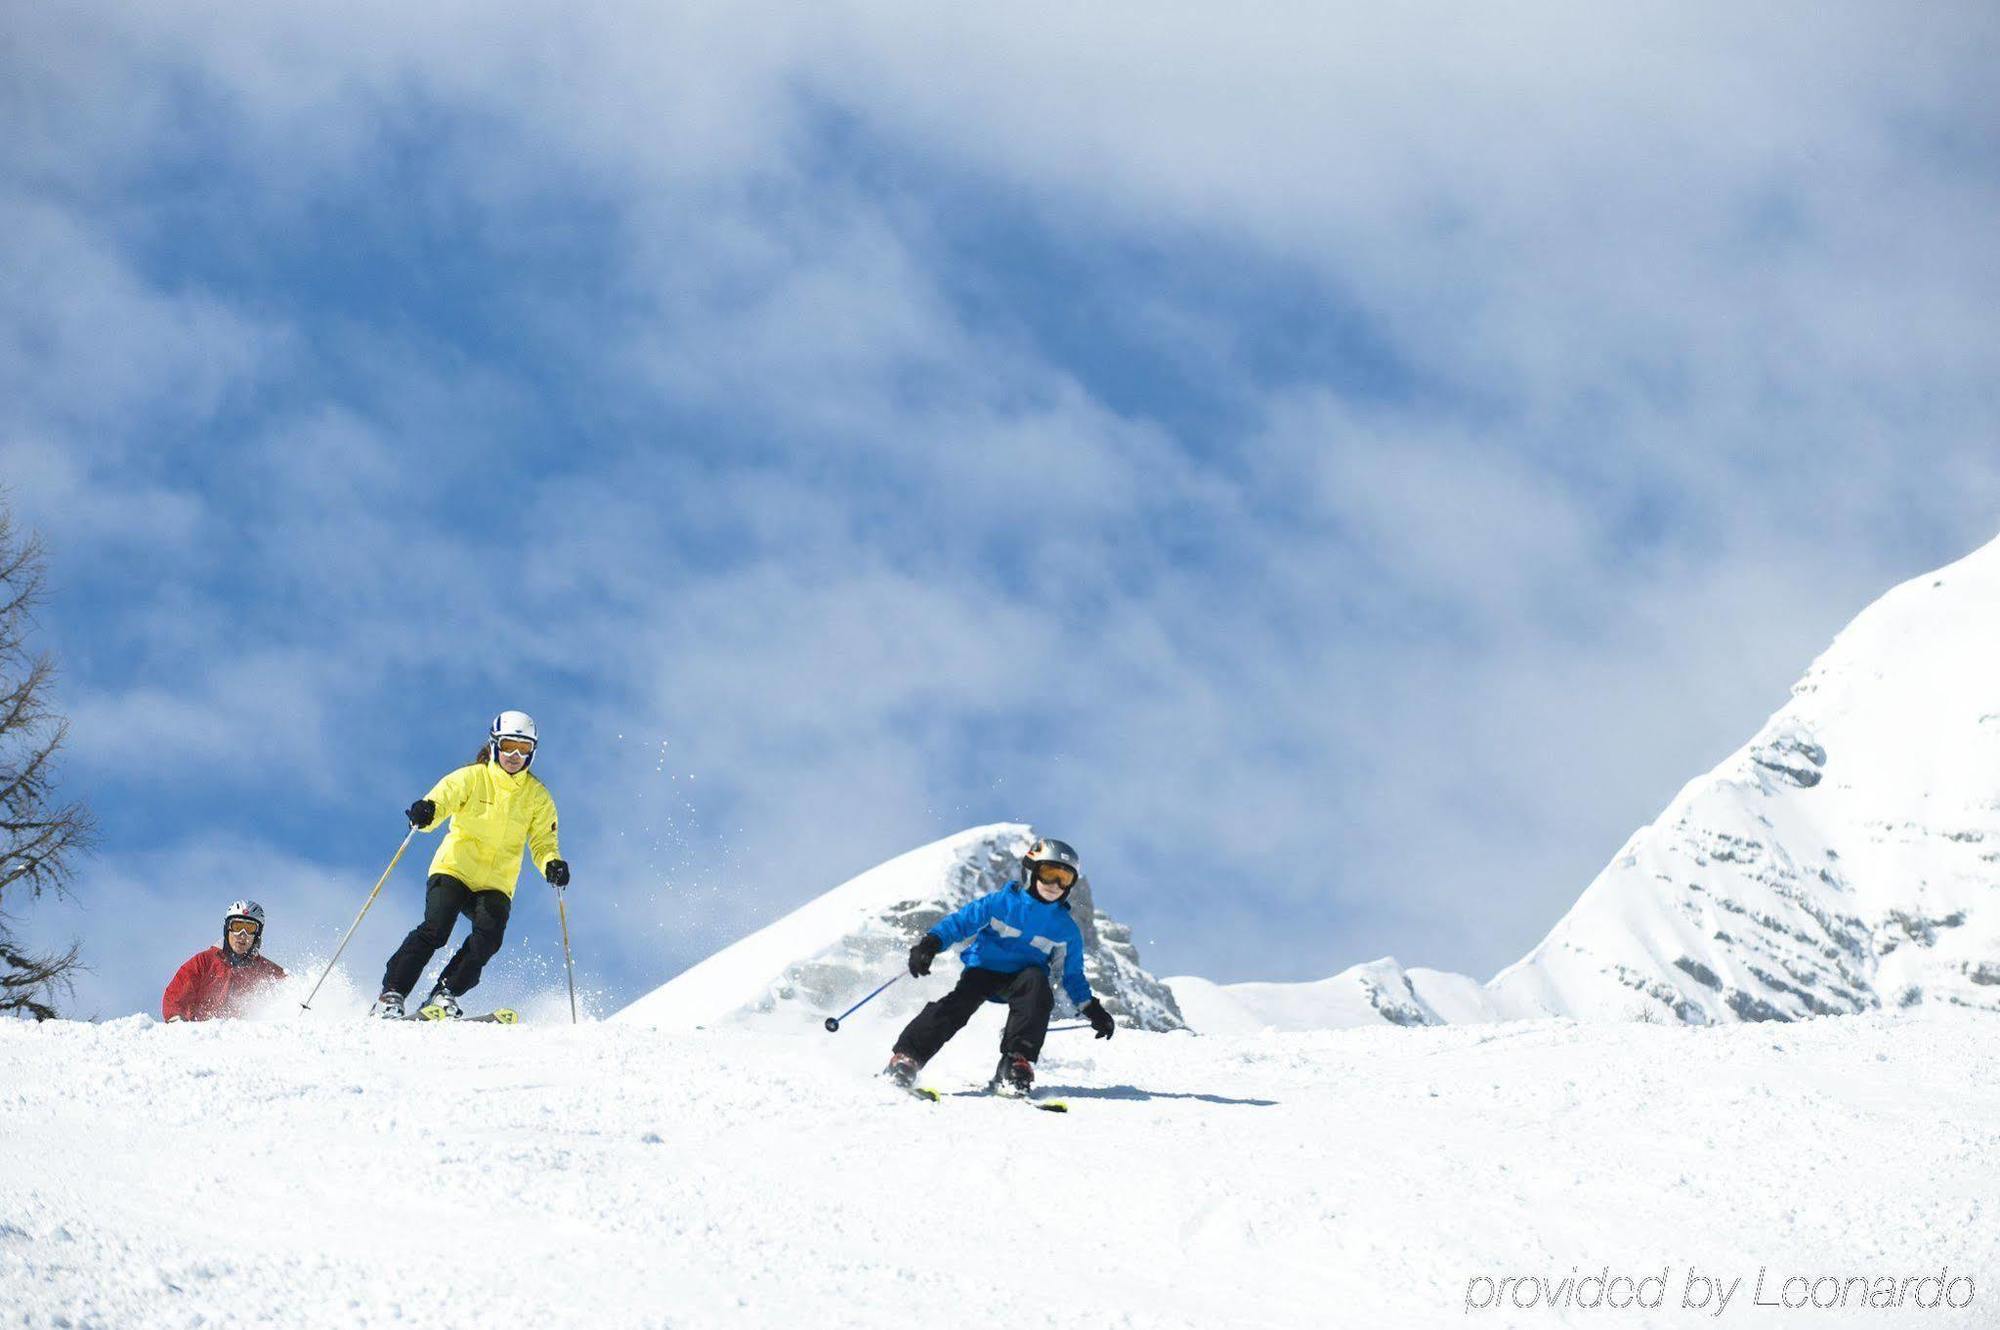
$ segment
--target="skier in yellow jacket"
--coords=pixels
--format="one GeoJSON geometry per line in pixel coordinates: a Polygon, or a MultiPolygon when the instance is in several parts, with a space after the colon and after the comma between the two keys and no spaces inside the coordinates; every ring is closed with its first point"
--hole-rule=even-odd
{"type": "Polygon", "coordinates": [[[421,1009],[432,1018],[457,1018],[462,1014],[457,1000],[478,983],[483,966],[500,948],[519,874],[523,847],[552,888],[567,886],[570,872],[559,851],[556,806],[546,786],[527,770],[539,742],[534,720],[522,711],[504,711],[493,719],[488,740],[473,763],[447,774],[405,813],[413,828],[429,831],[449,818],[452,824],[430,865],[423,922],[410,932],[389,960],[372,1016],[402,1018],[405,998],[462,914],[471,921],[472,931],[446,967],[421,1009]]]}

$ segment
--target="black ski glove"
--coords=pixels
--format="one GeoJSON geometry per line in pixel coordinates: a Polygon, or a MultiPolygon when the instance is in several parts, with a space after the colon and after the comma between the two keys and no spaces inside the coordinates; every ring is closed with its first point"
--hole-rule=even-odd
{"type": "Polygon", "coordinates": [[[1095,1032],[1094,1037],[1100,1039],[1110,1039],[1115,1032],[1115,1024],[1111,1016],[1096,998],[1091,998],[1081,1009],[1081,1014],[1088,1020],[1095,1032]]]}
{"type": "Polygon", "coordinates": [[[921,977],[929,974],[934,960],[943,945],[940,939],[934,933],[926,932],[912,948],[908,958],[908,968],[912,977],[921,977]]]}
{"type": "Polygon", "coordinates": [[[421,830],[430,826],[436,815],[435,803],[428,799],[417,799],[406,811],[406,817],[413,828],[421,830]]]}
{"type": "Polygon", "coordinates": [[[570,879],[570,871],[566,861],[556,858],[549,861],[544,870],[545,876],[550,885],[557,888],[565,888],[570,879]]]}

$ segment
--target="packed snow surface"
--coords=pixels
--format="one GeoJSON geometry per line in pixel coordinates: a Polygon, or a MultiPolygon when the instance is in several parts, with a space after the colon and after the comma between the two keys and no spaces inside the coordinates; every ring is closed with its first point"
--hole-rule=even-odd
{"type": "Polygon", "coordinates": [[[1999,1319],[2000,1016],[1929,1007],[1778,1025],[1679,1026],[1565,1021],[1214,1036],[1122,1030],[1112,1042],[1052,1034],[1041,1079],[1073,1107],[1062,1117],[972,1093],[993,1064],[999,1010],[984,1013],[927,1071],[941,1105],[896,1095],[875,1076],[895,1027],[861,1012],[841,1032],[669,1031],[638,1023],[434,1026],[323,1019],[162,1026],[140,1016],[106,1024],[0,1022],[0,1324],[37,1327],[1017,1326],[1992,1325],[1999,1319]],[[1751,1305],[1759,1270],[1769,1300],[1794,1276],[1908,1280],[1949,1273],[1960,1309],[1791,1311],[1751,1305]],[[1500,1279],[1583,1277],[1665,1280],[1658,1310],[1483,1307],[1500,1279]],[[1682,1308],[1691,1276],[1742,1280],[1724,1314],[1682,1308]]]}

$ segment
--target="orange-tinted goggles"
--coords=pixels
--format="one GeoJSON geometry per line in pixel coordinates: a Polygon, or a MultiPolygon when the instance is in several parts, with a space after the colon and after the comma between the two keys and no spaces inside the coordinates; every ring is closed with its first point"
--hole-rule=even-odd
{"type": "Polygon", "coordinates": [[[1034,871],[1035,881],[1066,888],[1072,887],[1077,879],[1076,870],[1065,863],[1036,863],[1034,871]]]}
{"type": "Polygon", "coordinates": [[[498,752],[505,754],[531,755],[535,749],[535,743],[531,740],[516,738],[506,738],[498,741],[497,746],[498,752]]]}
{"type": "Polygon", "coordinates": [[[261,927],[254,922],[246,920],[231,920],[226,926],[226,932],[231,936],[242,935],[257,936],[261,931],[261,927]]]}

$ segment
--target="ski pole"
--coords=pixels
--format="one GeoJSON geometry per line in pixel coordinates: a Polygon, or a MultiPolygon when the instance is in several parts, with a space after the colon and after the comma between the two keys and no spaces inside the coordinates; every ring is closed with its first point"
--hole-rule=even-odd
{"type": "Polygon", "coordinates": [[[395,854],[371,891],[353,923],[306,1000],[301,1005],[303,1010],[310,1010],[310,1005],[358,927],[363,918],[389,877],[417,830],[416,826],[411,826],[395,854]]]}
{"type": "Polygon", "coordinates": [[[558,909],[563,941],[566,970],[573,1026],[578,1023],[573,968],[563,889],[558,887],[557,896],[558,909]]]}
{"type": "Polygon", "coordinates": [[[827,1017],[824,1022],[825,1029],[830,1033],[837,1032],[840,1027],[840,1022],[858,1010],[904,976],[900,971],[837,1017],[827,1017]]]}
{"type": "Polygon", "coordinates": [[[1051,1026],[1046,1032],[1050,1034],[1071,1031],[1089,1029],[1094,1028],[1087,1022],[1055,1026],[1051,1026]]]}

